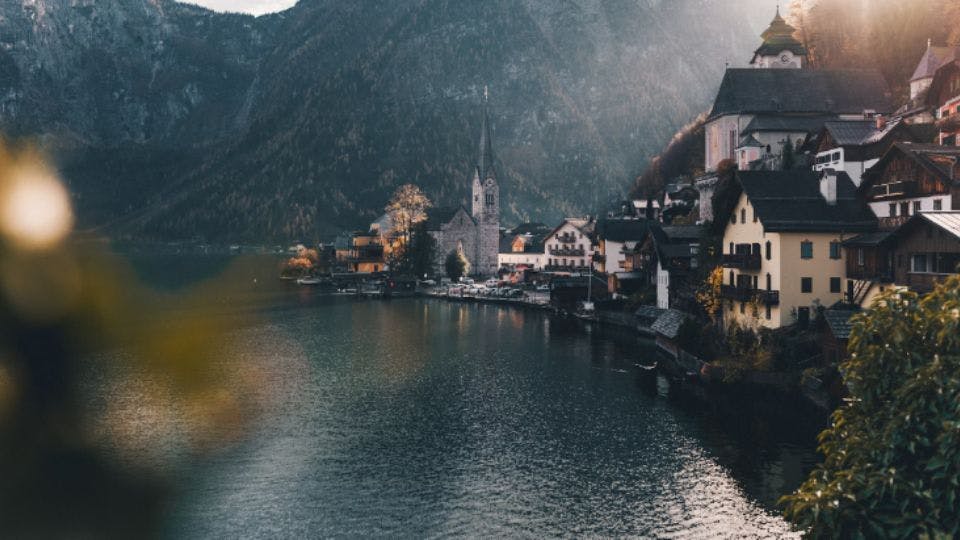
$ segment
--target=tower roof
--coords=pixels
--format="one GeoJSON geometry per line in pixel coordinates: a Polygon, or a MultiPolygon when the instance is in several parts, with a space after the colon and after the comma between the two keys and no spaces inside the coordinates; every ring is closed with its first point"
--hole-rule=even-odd
{"type": "Polygon", "coordinates": [[[778,7],[774,18],[767,29],[761,35],[763,41],[762,45],[755,51],[755,56],[762,56],[775,55],[785,50],[790,51],[797,55],[806,55],[807,51],[803,44],[798,40],[794,36],[796,29],[790,25],[781,17],[778,7]]]}
{"type": "Polygon", "coordinates": [[[494,164],[488,114],[488,91],[485,86],[483,98],[483,115],[481,133],[479,147],[479,153],[477,165],[477,171],[480,179],[495,178],[494,164]]]}

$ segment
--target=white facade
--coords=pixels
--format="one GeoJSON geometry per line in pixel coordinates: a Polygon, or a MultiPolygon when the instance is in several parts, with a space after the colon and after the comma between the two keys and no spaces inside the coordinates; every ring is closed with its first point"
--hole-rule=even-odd
{"type": "Polygon", "coordinates": [[[589,222],[585,219],[566,219],[564,223],[553,231],[545,240],[544,266],[551,267],[573,267],[586,268],[590,263],[592,254],[597,247],[590,238],[581,228],[589,222]]]}
{"type": "Polygon", "coordinates": [[[912,216],[920,212],[938,211],[942,210],[945,211],[955,210],[952,206],[952,199],[949,193],[929,196],[882,201],[873,201],[869,202],[870,208],[878,218],[895,217],[905,217],[912,216]]]}
{"type": "Polygon", "coordinates": [[[839,172],[842,171],[847,173],[855,185],[859,187],[862,182],[862,176],[864,172],[878,162],[880,158],[876,158],[865,161],[847,161],[845,158],[845,150],[841,146],[830,150],[821,152],[816,155],[814,170],[819,171],[826,169],[832,169],[839,172]]]}
{"type": "Polygon", "coordinates": [[[670,275],[668,271],[662,267],[662,263],[658,260],[656,272],[657,290],[657,307],[663,309],[669,309],[669,299],[670,275]]]}
{"type": "Polygon", "coordinates": [[[539,270],[543,269],[545,257],[543,253],[529,252],[511,252],[507,253],[500,253],[498,256],[498,263],[500,268],[515,268],[520,265],[522,265],[532,269],[539,270]]]}

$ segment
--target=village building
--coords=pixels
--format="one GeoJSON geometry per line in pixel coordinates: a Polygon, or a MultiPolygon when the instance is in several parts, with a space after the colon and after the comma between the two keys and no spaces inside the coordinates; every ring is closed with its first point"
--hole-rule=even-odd
{"type": "Polygon", "coordinates": [[[534,270],[542,270],[545,264],[544,242],[550,231],[545,225],[538,223],[529,223],[518,226],[502,236],[498,261],[498,265],[501,271],[534,270]]]}
{"type": "Polygon", "coordinates": [[[705,125],[705,174],[697,179],[696,185],[700,193],[700,221],[713,221],[711,200],[719,179],[717,172],[719,165],[728,160],[741,170],[756,168],[753,163],[759,160],[768,162],[766,169],[776,168],[786,148],[803,146],[810,135],[819,131],[827,120],[869,119],[878,114],[888,114],[893,110],[890,90],[880,71],[870,69],[814,70],[805,68],[805,51],[793,35],[794,31],[778,14],[763,36],[764,42],[754,55],[750,68],[729,68],[726,72],[705,125]]]}
{"type": "Polygon", "coordinates": [[[856,188],[846,173],[831,171],[792,170],[788,171],[742,171],[735,174],[736,203],[728,215],[723,237],[722,263],[724,275],[722,290],[724,323],[775,328],[809,321],[819,306],[828,307],[844,299],[843,282],[845,271],[842,243],[847,238],[876,229],[877,221],[867,205],[857,197],[856,188]]]}
{"type": "Polygon", "coordinates": [[[932,123],[935,119],[933,114],[934,110],[927,101],[928,91],[932,84],[937,71],[946,64],[960,59],[960,46],[933,46],[932,42],[928,40],[926,49],[918,63],[910,80],[910,97],[906,104],[894,114],[909,123],[932,123]]]}
{"type": "Polygon", "coordinates": [[[625,254],[637,244],[647,233],[650,221],[643,219],[630,220],[626,219],[604,219],[597,222],[595,229],[599,255],[596,260],[595,266],[599,272],[606,273],[624,271],[625,254]]]}
{"type": "Polygon", "coordinates": [[[469,212],[463,206],[431,209],[428,213],[427,228],[435,243],[434,271],[441,275],[444,271],[444,262],[451,252],[460,252],[470,264],[469,271],[471,275],[483,276],[496,274],[498,266],[500,238],[499,214],[500,210],[500,196],[499,185],[494,165],[494,159],[485,92],[483,117],[480,137],[478,161],[473,173],[471,188],[471,208],[469,212]]]}
{"type": "Polygon", "coordinates": [[[699,268],[702,240],[706,233],[703,226],[665,225],[653,224],[644,238],[628,256],[625,265],[626,270],[641,274],[643,283],[656,285],[656,304],[658,308],[665,309],[671,308],[690,309],[694,300],[689,292],[690,278],[699,268]]]}
{"type": "Polygon", "coordinates": [[[358,232],[353,235],[351,244],[346,259],[348,271],[355,273],[375,273],[385,271],[387,267],[384,245],[379,231],[372,231],[368,232],[358,232]]]}
{"type": "Polygon", "coordinates": [[[939,130],[939,144],[947,146],[960,146],[960,102],[960,59],[947,63],[937,70],[927,91],[927,104],[933,109],[936,119],[936,125],[939,130]]]}
{"type": "Polygon", "coordinates": [[[894,142],[932,143],[936,135],[936,128],[931,124],[910,124],[900,119],[887,120],[883,115],[873,119],[863,120],[833,121],[825,122],[821,130],[811,141],[809,147],[814,154],[813,169],[818,171],[828,169],[846,172],[857,187],[861,184],[863,173],[878,162],[880,158],[894,142]]]}
{"type": "Polygon", "coordinates": [[[894,229],[915,214],[926,211],[960,210],[960,147],[950,147],[931,144],[921,144],[905,142],[897,142],[892,145],[874,165],[863,173],[863,181],[859,189],[880,221],[880,227],[884,229],[894,229]]]}
{"type": "Polygon", "coordinates": [[[546,264],[544,266],[544,270],[552,272],[588,272],[591,268],[593,254],[598,248],[595,238],[595,230],[596,222],[590,218],[566,218],[562,223],[548,234],[544,240],[546,264]]]}

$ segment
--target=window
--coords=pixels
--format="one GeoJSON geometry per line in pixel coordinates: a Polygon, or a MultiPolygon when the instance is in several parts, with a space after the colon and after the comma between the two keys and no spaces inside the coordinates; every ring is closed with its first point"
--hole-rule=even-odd
{"type": "Polygon", "coordinates": [[[735,158],[735,151],[737,144],[737,130],[729,130],[729,152],[728,154],[731,159],[735,158]]]}
{"type": "Polygon", "coordinates": [[[913,214],[917,214],[921,212],[921,201],[914,201],[913,204],[913,214]]]}
{"type": "Polygon", "coordinates": [[[771,292],[772,288],[772,281],[771,274],[767,272],[766,277],[766,290],[771,292]]]}
{"type": "Polygon", "coordinates": [[[916,254],[912,256],[911,272],[927,272],[928,270],[927,258],[926,254],[916,254]]]}
{"type": "Polygon", "coordinates": [[[735,276],[733,271],[731,269],[729,276],[730,287],[735,285],[735,276]]]}
{"type": "Polygon", "coordinates": [[[765,244],[765,256],[767,260],[771,260],[772,254],[771,243],[772,242],[768,241],[765,244]]]}
{"type": "Polygon", "coordinates": [[[864,266],[865,264],[865,253],[863,248],[858,248],[857,253],[857,262],[858,266],[864,266]]]}
{"type": "Polygon", "coordinates": [[[806,327],[809,323],[810,319],[810,307],[797,307],[797,319],[798,324],[802,327],[806,327]]]}
{"type": "Polygon", "coordinates": [[[493,192],[489,192],[485,194],[485,198],[486,206],[493,206],[495,202],[495,198],[493,192]]]}
{"type": "Polygon", "coordinates": [[[840,293],[842,290],[841,277],[830,277],[830,293],[840,293]]]}
{"type": "Polygon", "coordinates": [[[836,241],[830,241],[830,259],[841,259],[841,246],[840,242],[836,241]]]}
{"type": "Polygon", "coordinates": [[[938,211],[942,210],[942,199],[938,199],[933,201],[933,210],[938,211]]]}
{"type": "Polygon", "coordinates": [[[734,254],[735,252],[734,244],[735,243],[731,242],[729,244],[729,254],[734,254]]]}
{"type": "Polygon", "coordinates": [[[834,153],[832,157],[832,161],[837,162],[839,162],[841,158],[841,155],[839,151],[838,151],[834,153]]]}
{"type": "Polygon", "coordinates": [[[812,277],[801,277],[801,293],[812,293],[812,277]]]}
{"type": "Polygon", "coordinates": [[[890,203],[889,206],[889,217],[896,217],[897,213],[897,204],[895,203],[890,203]]]}
{"type": "Polygon", "coordinates": [[[746,224],[746,210],[747,209],[743,208],[740,211],[740,220],[742,224],[746,224]]]}
{"type": "Polygon", "coordinates": [[[766,320],[771,320],[772,316],[771,311],[771,307],[768,303],[765,307],[765,316],[766,320]]]}
{"type": "Polygon", "coordinates": [[[758,222],[758,217],[755,208],[753,210],[753,222],[756,223],[758,222]]]}
{"type": "Polygon", "coordinates": [[[813,259],[813,243],[810,241],[801,241],[801,259],[813,259]]]}
{"type": "Polygon", "coordinates": [[[901,203],[900,204],[900,215],[904,217],[909,216],[909,203],[907,202],[903,202],[901,203]]]}

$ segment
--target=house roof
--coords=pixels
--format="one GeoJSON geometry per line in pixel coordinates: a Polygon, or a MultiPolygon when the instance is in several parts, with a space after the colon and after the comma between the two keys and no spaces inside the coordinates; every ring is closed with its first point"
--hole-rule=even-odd
{"type": "Polygon", "coordinates": [[[640,318],[644,318],[655,319],[661,316],[666,310],[655,306],[646,305],[642,305],[635,311],[634,316],[640,318]]]}
{"type": "Polygon", "coordinates": [[[823,314],[828,327],[833,335],[839,339],[849,339],[852,327],[851,320],[853,316],[860,312],[855,310],[827,309],[823,314]]]}
{"type": "Polygon", "coordinates": [[[671,225],[669,226],[661,226],[660,228],[665,236],[672,241],[682,240],[699,239],[703,237],[705,233],[705,227],[698,225],[671,225]]]}
{"type": "Polygon", "coordinates": [[[441,230],[442,226],[449,223],[456,215],[462,209],[469,219],[474,220],[462,205],[461,206],[445,207],[438,207],[427,209],[427,230],[433,231],[437,231],[441,230]]]}
{"type": "Polygon", "coordinates": [[[679,330],[683,323],[688,317],[685,313],[679,311],[674,309],[668,309],[661,314],[651,326],[651,329],[658,334],[671,339],[675,338],[679,335],[679,330]]]}
{"type": "Polygon", "coordinates": [[[540,222],[529,222],[527,223],[523,223],[516,226],[510,231],[513,235],[525,234],[529,233],[534,234],[540,233],[541,234],[549,232],[552,228],[540,222]]]}
{"type": "Polygon", "coordinates": [[[766,113],[787,114],[794,113],[817,114],[859,114],[866,110],[889,112],[893,110],[889,86],[879,71],[864,69],[827,70],[731,68],[726,71],[710,114],[710,118],[728,114],[761,114],[766,113]]]}
{"type": "Polygon", "coordinates": [[[938,69],[947,63],[956,59],[960,59],[960,47],[942,46],[929,46],[921,58],[910,80],[911,82],[922,79],[932,78],[938,69]]]}
{"type": "Polygon", "coordinates": [[[758,115],[751,120],[744,129],[742,133],[751,133],[763,131],[784,132],[797,132],[812,133],[820,130],[824,125],[833,116],[793,116],[771,115],[758,115]]]}
{"type": "Polygon", "coordinates": [[[485,88],[483,102],[483,114],[477,166],[477,172],[478,176],[481,181],[491,178],[495,178],[494,161],[490,131],[486,89],[485,88]]]}
{"type": "Polygon", "coordinates": [[[843,246],[854,247],[874,247],[884,244],[891,236],[893,231],[882,231],[870,232],[858,235],[843,242],[843,246]]]}
{"type": "Polygon", "coordinates": [[[590,218],[565,218],[558,226],[554,228],[547,234],[545,238],[555,235],[558,231],[566,225],[570,224],[590,239],[593,239],[597,223],[590,218]]]}
{"type": "Polygon", "coordinates": [[[890,161],[897,155],[902,155],[914,161],[937,177],[948,186],[953,182],[960,183],[960,179],[951,173],[951,165],[956,166],[953,160],[960,160],[960,147],[956,147],[906,142],[895,142],[884,154],[877,163],[872,166],[863,173],[863,181],[859,189],[863,191],[868,189],[890,161]]]}
{"type": "Polygon", "coordinates": [[[597,222],[596,232],[599,238],[606,240],[617,242],[634,241],[642,239],[646,234],[649,228],[649,222],[645,219],[633,219],[629,220],[609,219],[604,219],[597,222]]]}
{"type": "Polygon", "coordinates": [[[737,173],[738,183],[748,197],[765,231],[772,232],[869,232],[877,227],[877,219],[866,203],[856,195],[856,189],[850,177],[844,172],[837,173],[837,202],[829,205],[820,192],[820,181],[821,173],[805,169],[785,171],[741,171],[737,173]]]}
{"type": "Polygon", "coordinates": [[[916,219],[921,219],[926,221],[947,232],[960,241],[960,211],[935,211],[933,212],[922,212],[916,216],[916,219]]]}
{"type": "MultiPolygon", "coordinates": [[[[944,105],[938,101],[941,94],[941,88],[945,85],[950,83],[954,74],[960,70],[960,59],[947,62],[937,69],[931,82],[925,98],[926,105],[934,108],[944,105]]],[[[949,100],[956,95],[952,90],[947,95],[949,100]]]]}

